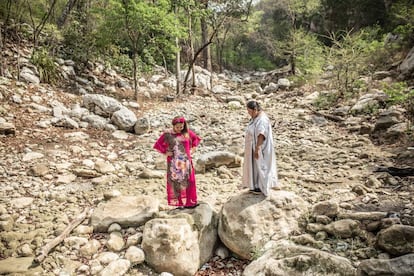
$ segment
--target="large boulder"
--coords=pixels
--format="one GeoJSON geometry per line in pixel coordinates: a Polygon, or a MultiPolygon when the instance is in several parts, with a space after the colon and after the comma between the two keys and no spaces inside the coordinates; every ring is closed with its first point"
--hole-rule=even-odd
{"type": "Polygon", "coordinates": [[[401,73],[400,79],[401,78],[407,78],[414,73],[414,46],[409,52],[403,62],[400,64],[399,69],[401,73]]]}
{"type": "Polygon", "coordinates": [[[356,275],[356,270],[348,259],[338,256],[316,249],[308,247],[295,245],[289,242],[284,241],[273,246],[261,256],[246,267],[242,275],[245,276],[268,275],[288,276],[295,275],[299,275],[350,276],[356,275]]]}
{"type": "Polygon", "coordinates": [[[414,253],[414,226],[402,225],[394,225],[390,227],[383,230],[378,233],[377,238],[377,246],[381,249],[395,256],[399,256],[410,253],[414,253]]]}
{"type": "Polygon", "coordinates": [[[210,152],[206,153],[199,157],[197,161],[197,171],[204,172],[209,169],[213,168],[217,168],[224,165],[228,167],[240,167],[242,162],[242,158],[239,156],[233,153],[226,151],[212,151],[214,152],[210,152]]]}
{"type": "Polygon", "coordinates": [[[391,259],[370,259],[361,261],[358,267],[357,274],[362,276],[367,275],[414,275],[414,254],[408,254],[403,256],[391,259]]]}
{"type": "Polygon", "coordinates": [[[106,202],[103,202],[98,205],[91,216],[91,224],[93,227],[95,232],[106,232],[109,226],[114,223],[117,223],[125,228],[130,227],[135,227],[143,225],[157,213],[159,209],[159,201],[150,196],[118,196],[106,202]]]}
{"type": "Polygon", "coordinates": [[[145,253],[146,263],[158,272],[169,272],[175,275],[191,276],[195,274],[200,267],[212,257],[214,248],[217,240],[217,224],[218,216],[208,204],[202,204],[194,209],[188,209],[178,210],[162,217],[150,220],[145,224],[141,246],[145,253]]]}
{"type": "Polygon", "coordinates": [[[285,191],[273,191],[272,189],[268,197],[246,193],[241,194],[233,197],[223,205],[219,221],[218,233],[221,240],[230,250],[242,258],[252,260],[257,251],[261,250],[266,243],[270,240],[286,239],[292,232],[299,230],[298,219],[303,213],[307,211],[307,203],[298,196],[291,192],[285,191]]]}
{"type": "Polygon", "coordinates": [[[127,131],[132,131],[136,122],[137,122],[137,118],[134,112],[125,107],[122,107],[122,108],[118,110],[113,113],[111,119],[112,123],[118,127],[119,129],[127,131]]]}
{"type": "Polygon", "coordinates": [[[83,96],[83,101],[82,105],[88,109],[90,111],[98,115],[109,118],[115,112],[119,110],[123,107],[123,105],[115,99],[104,95],[96,94],[87,94],[83,96]]]}

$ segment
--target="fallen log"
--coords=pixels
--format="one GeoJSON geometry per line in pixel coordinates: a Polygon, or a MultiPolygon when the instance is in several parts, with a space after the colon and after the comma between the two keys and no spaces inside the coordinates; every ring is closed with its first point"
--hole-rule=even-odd
{"type": "Polygon", "coordinates": [[[335,122],[343,122],[344,120],[344,118],[334,115],[330,114],[328,114],[314,110],[311,111],[317,115],[322,116],[327,119],[335,122]]]}
{"type": "Polygon", "coordinates": [[[32,263],[31,267],[35,267],[39,265],[55,247],[59,244],[80,224],[91,214],[91,209],[87,206],[84,211],[80,214],[72,221],[70,222],[61,234],[46,244],[35,258],[32,263]]]}

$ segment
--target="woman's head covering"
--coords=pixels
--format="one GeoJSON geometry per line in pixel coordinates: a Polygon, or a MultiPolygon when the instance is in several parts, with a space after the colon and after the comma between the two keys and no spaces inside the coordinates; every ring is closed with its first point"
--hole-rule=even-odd
{"type": "Polygon", "coordinates": [[[184,117],[176,117],[172,120],[172,124],[174,125],[178,123],[186,123],[186,121],[184,117]]]}

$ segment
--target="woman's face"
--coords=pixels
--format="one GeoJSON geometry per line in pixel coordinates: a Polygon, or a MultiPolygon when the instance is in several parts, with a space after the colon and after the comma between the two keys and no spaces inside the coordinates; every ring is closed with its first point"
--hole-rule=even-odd
{"type": "Polygon", "coordinates": [[[181,133],[184,128],[184,123],[177,123],[173,125],[173,128],[174,132],[179,133],[181,133]]]}
{"type": "Polygon", "coordinates": [[[247,108],[247,111],[249,115],[253,118],[257,115],[258,112],[256,111],[258,110],[247,108]]]}

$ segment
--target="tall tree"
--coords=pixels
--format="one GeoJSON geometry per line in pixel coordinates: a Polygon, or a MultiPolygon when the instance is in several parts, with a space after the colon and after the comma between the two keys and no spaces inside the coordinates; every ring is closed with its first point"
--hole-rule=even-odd
{"type": "MultiPolygon", "coordinates": [[[[179,38],[175,36],[176,50],[175,68],[176,84],[176,93],[178,94],[181,89],[181,54],[180,56],[181,48],[179,42],[179,38]]],[[[178,3],[173,2],[173,7],[174,13],[177,17],[179,13],[179,7],[178,3]]],[[[179,22],[175,23],[178,24],[179,24],[179,22]]]]}
{"type": "Polygon", "coordinates": [[[300,32],[298,28],[298,17],[304,21],[306,21],[302,19],[309,17],[308,16],[313,13],[319,8],[320,4],[320,0],[305,1],[307,0],[285,0],[284,3],[288,17],[290,21],[290,29],[288,33],[287,46],[286,48],[288,56],[288,60],[290,65],[290,70],[293,75],[297,74],[296,73],[296,64],[298,52],[301,36],[297,36],[300,32]]]}
{"type": "Polygon", "coordinates": [[[153,64],[160,54],[163,60],[165,55],[169,57],[174,54],[176,50],[175,45],[177,37],[181,37],[183,33],[181,28],[178,28],[177,20],[171,8],[171,3],[167,0],[148,1],[144,0],[109,0],[110,6],[104,10],[104,18],[101,33],[101,38],[107,41],[108,45],[114,43],[122,47],[126,47],[133,64],[134,93],[136,100],[138,97],[138,84],[137,80],[138,70],[138,66],[141,62],[153,64]]]}
{"type": "Polygon", "coordinates": [[[65,24],[69,15],[74,7],[77,1],[78,0],[68,0],[60,17],[59,18],[57,23],[58,27],[58,28],[62,28],[65,24]]]}
{"type": "MultiPolygon", "coordinates": [[[[203,67],[209,71],[210,73],[212,70],[211,58],[210,47],[208,46],[204,48],[203,53],[203,67]]],[[[202,45],[206,44],[208,40],[208,26],[207,21],[205,16],[202,16],[200,22],[201,23],[202,45]]],[[[206,10],[208,9],[208,0],[202,0],[201,3],[202,8],[206,10]]]]}
{"type": "Polygon", "coordinates": [[[224,52],[226,47],[227,41],[229,37],[238,37],[239,35],[243,35],[252,12],[252,6],[253,0],[249,0],[244,3],[241,9],[236,10],[226,18],[221,27],[215,38],[214,45],[216,55],[215,57],[215,61],[217,64],[219,72],[223,72],[224,60],[224,52]]]}
{"type": "MultiPolygon", "coordinates": [[[[240,0],[230,0],[224,1],[221,0],[217,1],[206,1],[198,3],[200,4],[205,4],[198,7],[198,9],[202,14],[201,16],[205,18],[208,23],[210,29],[207,39],[202,37],[202,42],[198,49],[195,52],[191,61],[190,60],[189,68],[185,77],[183,91],[186,91],[187,87],[186,85],[191,71],[199,55],[203,53],[210,44],[214,43],[214,39],[217,35],[220,29],[228,17],[235,16],[240,16],[240,14],[244,14],[246,10],[246,4],[252,1],[240,0]],[[206,10],[205,2],[209,2],[206,10]]],[[[207,32],[203,32],[202,36],[207,34],[207,32]]],[[[194,83],[192,88],[195,89],[194,83]]]]}
{"type": "Polygon", "coordinates": [[[35,22],[38,21],[37,18],[33,13],[33,9],[32,6],[34,1],[30,1],[26,0],[26,4],[29,10],[30,16],[31,21],[33,29],[33,38],[32,36],[34,46],[37,47],[37,41],[40,34],[51,16],[54,11],[55,5],[56,7],[57,0],[48,1],[47,0],[44,4],[43,9],[44,11],[42,16],[41,17],[39,22],[35,22]]]}
{"type": "Polygon", "coordinates": [[[357,31],[363,27],[370,26],[377,24],[384,27],[386,16],[386,1],[382,0],[322,0],[322,7],[321,11],[324,15],[325,22],[324,23],[327,33],[338,32],[350,30],[357,31]]]}

